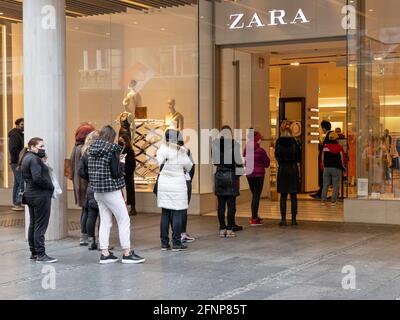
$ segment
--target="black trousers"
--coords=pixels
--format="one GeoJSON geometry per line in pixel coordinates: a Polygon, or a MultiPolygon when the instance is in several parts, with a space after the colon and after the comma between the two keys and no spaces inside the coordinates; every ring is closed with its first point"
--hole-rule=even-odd
{"type": "MultiPolygon", "coordinates": [[[[188,214],[188,210],[184,210],[184,212],[182,216],[182,233],[186,233],[187,228],[188,214]]],[[[188,197],[188,203],[190,204],[192,193],[192,183],[191,181],[187,181],[188,197]]]]}
{"type": "Polygon", "coordinates": [[[218,196],[218,217],[220,226],[220,230],[227,229],[231,231],[235,224],[236,204],[236,197],[234,196],[218,196]],[[227,216],[228,224],[225,223],[225,216],[226,206],[228,210],[227,216]]]}
{"type": "Polygon", "coordinates": [[[125,175],[125,180],[127,196],[127,204],[132,206],[134,208],[136,203],[135,200],[135,190],[134,177],[130,175],[126,176],[125,175]]]}
{"type": "MultiPolygon", "coordinates": [[[[286,220],[286,207],[288,194],[286,193],[281,193],[280,202],[280,208],[281,212],[282,220],[286,220]]],[[[292,215],[297,215],[298,206],[297,201],[297,195],[296,193],[292,193],[290,194],[291,202],[291,209],[292,215]]]]}
{"type": "Polygon", "coordinates": [[[185,214],[185,210],[172,210],[163,208],[162,210],[160,228],[160,238],[163,245],[169,245],[169,230],[170,224],[172,227],[172,233],[173,245],[180,245],[181,243],[182,224],[183,218],[181,217],[185,214]]]}
{"type": "Polygon", "coordinates": [[[259,203],[264,184],[264,177],[247,177],[248,182],[252,193],[252,202],[251,206],[252,210],[252,219],[257,219],[258,217],[259,203]]]}
{"type": "Polygon", "coordinates": [[[82,209],[80,221],[81,231],[82,234],[86,234],[88,233],[87,228],[88,211],[87,208],[83,207],[82,209]]]}
{"type": "Polygon", "coordinates": [[[30,222],[28,232],[28,240],[30,249],[32,254],[36,254],[40,257],[45,254],[45,234],[47,230],[49,222],[50,217],[51,205],[51,196],[46,195],[34,196],[25,195],[26,202],[29,208],[30,222]]]}
{"type": "Polygon", "coordinates": [[[98,208],[94,208],[88,207],[87,209],[86,207],[87,213],[86,228],[88,236],[89,237],[95,237],[95,231],[97,219],[99,215],[99,210],[98,208]]]}

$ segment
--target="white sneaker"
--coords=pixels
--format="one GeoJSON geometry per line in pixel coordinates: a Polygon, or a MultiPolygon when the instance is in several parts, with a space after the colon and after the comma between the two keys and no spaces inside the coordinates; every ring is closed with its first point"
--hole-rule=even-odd
{"type": "Polygon", "coordinates": [[[181,240],[182,242],[191,243],[195,241],[195,238],[192,237],[187,234],[182,234],[181,236],[181,240]]]}
{"type": "Polygon", "coordinates": [[[20,205],[17,205],[13,207],[12,210],[15,211],[25,211],[25,208],[24,207],[20,205]]]}

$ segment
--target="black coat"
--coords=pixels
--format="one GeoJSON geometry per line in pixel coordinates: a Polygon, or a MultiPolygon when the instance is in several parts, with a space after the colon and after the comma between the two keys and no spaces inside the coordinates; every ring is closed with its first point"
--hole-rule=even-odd
{"type": "Polygon", "coordinates": [[[128,177],[133,177],[136,169],[136,162],[135,153],[133,149],[131,148],[125,148],[122,154],[126,154],[125,163],[125,176],[128,177]]]}
{"type": "Polygon", "coordinates": [[[23,178],[26,184],[25,193],[26,196],[52,196],[54,191],[54,187],[50,177],[49,168],[43,162],[36,154],[31,152],[27,152],[21,164],[21,170],[23,178]]]}
{"type": "Polygon", "coordinates": [[[275,157],[279,165],[278,171],[277,184],[277,193],[299,193],[299,176],[298,163],[301,162],[301,146],[294,138],[290,137],[280,137],[277,141],[275,151],[275,157]]]}
{"type": "Polygon", "coordinates": [[[235,140],[221,138],[213,141],[212,154],[213,163],[217,168],[215,175],[215,182],[214,191],[216,196],[240,196],[240,174],[237,169],[239,168],[243,168],[243,162],[241,156],[240,146],[235,140]]]}
{"type": "Polygon", "coordinates": [[[17,128],[15,128],[10,131],[8,135],[9,139],[9,150],[11,158],[11,160],[10,158],[12,164],[17,164],[19,160],[19,155],[22,150],[24,147],[24,134],[22,130],[17,128]]]}
{"type": "Polygon", "coordinates": [[[89,156],[85,155],[80,158],[79,172],[79,176],[88,182],[88,186],[86,191],[85,200],[85,207],[87,208],[98,209],[98,205],[96,200],[95,200],[93,188],[90,185],[89,178],[88,157],[89,156]]]}

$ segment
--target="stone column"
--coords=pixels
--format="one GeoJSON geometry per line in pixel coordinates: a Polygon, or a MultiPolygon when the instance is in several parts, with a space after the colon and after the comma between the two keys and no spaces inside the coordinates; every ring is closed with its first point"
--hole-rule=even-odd
{"type": "MultiPolygon", "coordinates": [[[[65,122],[66,116],[66,93],[65,86],[66,72],[65,68],[66,62],[65,44],[66,34],[65,0],[23,0],[24,76],[24,93],[25,137],[26,141],[33,137],[40,137],[44,140],[50,163],[54,170],[64,193],[58,200],[53,200],[50,222],[46,236],[46,240],[57,240],[66,237],[67,233],[66,199],[66,184],[63,175],[63,169],[65,154],[66,126],[65,122]]],[[[29,224],[29,217],[27,213],[26,218],[26,229],[29,224]]]]}

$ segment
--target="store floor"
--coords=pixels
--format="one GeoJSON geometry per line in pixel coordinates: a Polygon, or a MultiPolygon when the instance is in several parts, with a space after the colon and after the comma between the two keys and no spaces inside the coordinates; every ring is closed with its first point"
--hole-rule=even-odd
{"type": "MultiPolygon", "coordinates": [[[[400,227],[303,221],[298,227],[280,228],[274,221],[268,220],[264,226],[252,228],[246,227],[233,239],[222,239],[218,237],[217,222],[215,217],[190,216],[189,221],[189,231],[196,239],[187,252],[161,252],[159,240],[159,214],[139,214],[133,221],[133,237],[136,251],[148,260],[143,265],[124,265],[120,263],[109,265],[98,265],[99,252],[88,252],[87,248],[78,246],[78,230],[70,231],[70,237],[64,240],[46,243],[49,254],[58,258],[60,262],[51,266],[56,269],[45,269],[40,265],[30,262],[23,227],[0,227],[0,246],[2,252],[0,262],[0,299],[30,299],[49,300],[90,299],[111,300],[154,299],[159,300],[182,299],[272,299],[400,299],[400,257],[398,253],[400,240],[400,227]],[[342,273],[345,266],[355,267],[355,288],[347,290],[342,287],[343,279],[349,273],[342,273]],[[46,287],[50,270],[55,272],[55,289],[46,287]]],[[[8,208],[0,208],[0,219],[20,218],[22,213],[10,213],[8,208]]],[[[118,245],[118,236],[114,225],[110,242],[117,247],[114,252],[119,257],[122,253],[118,245]]],[[[68,212],[71,222],[76,222],[80,212],[68,212]]],[[[239,224],[246,225],[247,219],[238,218],[239,224]]]]}
{"type": "MultiPolygon", "coordinates": [[[[304,194],[305,195],[299,195],[298,208],[298,215],[297,219],[300,221],[315,221],[338,222],[344,222],[343,203],[340,201],[337,206],[334,207],[329,204],[326,206],[321,206],[320,201],[314,200],[308,195],[304,194]]],[[[266,199],[262,199],[260,202],[259,214],[261,218],[280,220],[281,218],[279,201],[273,201],[266,199]]],[[[251,214],[251,202],[245,202],[237,205],[237,217],[250,218],[251,214]]],[[[288,201],[287,208],[287,217],[289,220],[291,216],[290,211],[290,201],[288,201]]],[[[206,214],[208,216],[217,216],[217,211],[206,214]]]]}

